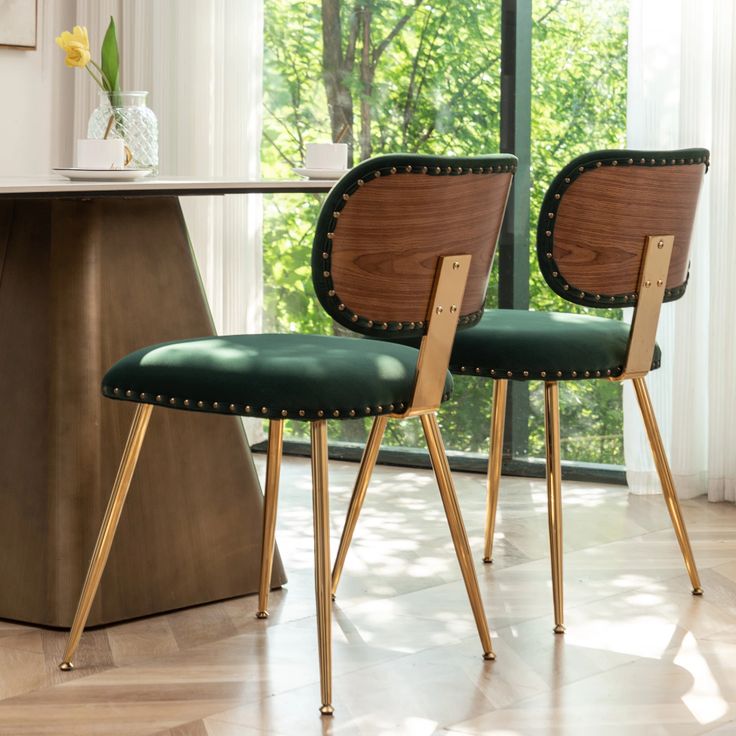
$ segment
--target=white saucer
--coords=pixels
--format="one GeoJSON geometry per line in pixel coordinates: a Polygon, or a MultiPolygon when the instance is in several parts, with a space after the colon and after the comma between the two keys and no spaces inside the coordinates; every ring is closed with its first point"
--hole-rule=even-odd
{"type": "Polygon", "coordinates": [[[149,169],[95,169],[73,168],[54,168],[53,171],[71,180],[78,180],[87,181],[91,180],[108,181],[133,181],[147,176],[151,173],[149,169]]]}
{"type": "Polygon", "coordinates": [[[304,168],[294,168],[291,170],[300,175],[311,179],[320,180],[339,180],[349,169],[326,169],[304,168]]]}

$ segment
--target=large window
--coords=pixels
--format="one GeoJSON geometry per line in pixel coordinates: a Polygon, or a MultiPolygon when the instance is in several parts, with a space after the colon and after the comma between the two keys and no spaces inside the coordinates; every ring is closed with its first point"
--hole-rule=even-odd
{"type": "MultiPolygon", "coordinates": [[[[305,143],[340,138],[351,144],[353,162],[381,153],[396,151],[471,154],[497,152],[500,145],[502,0],[265,0],[266,28],[264,99],[263,176],[283,177],[302,162],[305,143]]],[[[558,168],[576,153],[598,147],[620,147],[624,143],[626,71],[626,0],[536,0],[526,21],[532,49],[531,84],[526,92],[531,100],[531,233],[544,189],[558,168]]],[[[313,294],[309,268],[312,232],[320,203],[315,196],[282,195],[266,198],[264,230],[265,316],[266,330],[331,333],[339,330],[322,311],[313,294]]],[[[561,391],[564,459],[611,465],[621,464],[621,399],[618,385],[600,381],[567,386],[561,391]]],[[[447,447],[481,463],[487,451],[491,382],[458,377],[454,399],[442,408],[440,418],[447,447]]],[[[517,387],[512,402],[510,457],[515,467],[543,454],[540,386],[517,387]]],[[[540,278],[528,238],[514,247],[527,249],[531,259],[502,272],[501,279],[522,279],[529,283],[529,306],[534,309],[578,309],[555,298],[540,278]]],[[[390,423],[385,444],[409,448],[422,446],[421,429],[412,422],[390,423]]],[[[330,427],[331,440],[362,444],[367,436],[367,422],[338,422],[330,427]]],[[[487,306],[499,306],[499,268],[492,273],[487,306]]],[[[304,435],[308,428],[296,421],[286,428],[293,439],[304,435]]]]}

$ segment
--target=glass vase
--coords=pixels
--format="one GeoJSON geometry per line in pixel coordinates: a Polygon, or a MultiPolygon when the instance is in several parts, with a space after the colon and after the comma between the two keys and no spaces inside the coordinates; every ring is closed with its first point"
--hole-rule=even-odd
{"type": "Polygon", "coordinates": [[[122,138],[126,146],[126,168],[150,169],[154,174],[158,173],[158,122],[154,113],[146,104],[147,92],[143,91],[111,93],[100,91],[98,107],[91,114],[88,125],[88,137],[96,139],[109,138],[122,138]]]}

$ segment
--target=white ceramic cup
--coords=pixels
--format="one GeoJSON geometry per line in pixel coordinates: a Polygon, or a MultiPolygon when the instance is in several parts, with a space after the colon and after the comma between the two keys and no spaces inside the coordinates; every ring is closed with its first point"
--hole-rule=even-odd
{"type": "Polygon", "coordinates": [[[125,157],[124,143],[122,139],[77,139],[77,146],[76,167],[86,169],[124,169],[125,157]]]}
{"type": "Polygon", "coordinates": [[[307,169],[319,169],[342,170],[347,168],[348,145],[344,143],[308,143],[305,147],[305,152],[304,167],[307,169]]]}

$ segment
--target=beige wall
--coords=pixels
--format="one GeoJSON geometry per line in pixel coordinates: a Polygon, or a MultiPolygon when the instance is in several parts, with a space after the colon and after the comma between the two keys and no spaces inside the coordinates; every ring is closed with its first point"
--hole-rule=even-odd
{"type": "Polygon", "coordinates": [[[46,174],[52,166],[71,164],[72,148],[72,110],[73,76],[82,72],[65,68],[62,51],[54,44],[54,38],[61,30],[68,29],[74,24],[75,0],[39,0],[37,49],[32,51],[0,48],[0,176],[46,174]]]}

